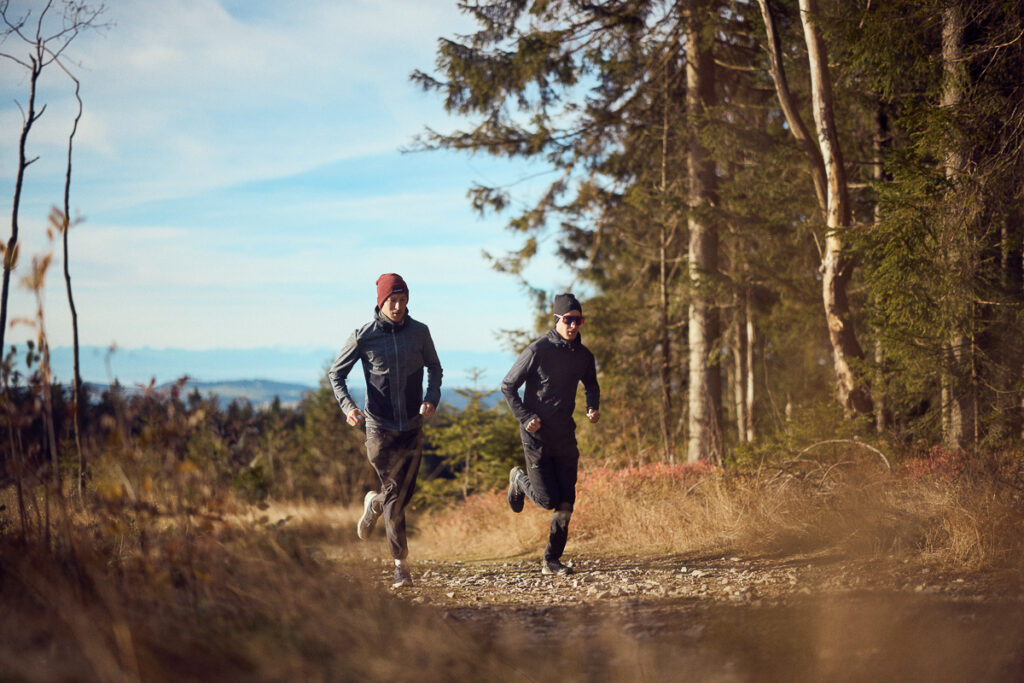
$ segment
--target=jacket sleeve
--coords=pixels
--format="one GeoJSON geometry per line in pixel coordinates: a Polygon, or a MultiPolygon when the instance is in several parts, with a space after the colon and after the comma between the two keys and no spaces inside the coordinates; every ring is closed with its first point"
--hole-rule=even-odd
{"type": "Polygon", "coordinates": [[[600,398],[600,390],[596,373],[596,362],[591,352],[588,365],[581,380],[584,386],[587,410],[599,410],[600,398]]]}
{"type": "Polygon", "coordinates": [[[428,328],[426,331],[425,339],[422,351],[424,362],[427,372],[427,388],[424,396],[423,401],[438,407],[441,396],[441,387],[443,370],[428,328]]]}
{"type": "Polygon", "coordinates": [[[519,394],[519,389],[525,382],[531,370],[535,358],[535,354],[532,348],[528,347],[519,356],[502,381],[501,390],[512,412],[523,427],[537,416],[526,408],[522,399],[519,394]]]}
{"type": "Polygon", "coordinates": [[[359,358],[357,331],[354,331],[346,342],[334,361],[328,372],[328,376],[336,398],[344,414],[348,415],[352,410],[358,407],[352,398],[347,386],[346,380],[349,373],[359,358]]]}

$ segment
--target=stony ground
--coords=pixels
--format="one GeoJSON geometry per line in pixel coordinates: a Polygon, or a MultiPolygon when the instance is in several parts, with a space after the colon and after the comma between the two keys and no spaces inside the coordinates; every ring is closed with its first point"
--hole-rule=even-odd
{"type": "MultiPolygon", "coordinates": [[[[890,558],[860,561],[825,554],[781,556],[572,557],[573,575],[562,577],[541,575],[538,560],[466,561],[424,561],[413,564],[415,586],[391,591],[395,598],[433,611],[478,637],[503,637],[516,632],[523,648],[539,656],[575,644],[612,641],[631,649],[630,660],[666,662],[665,651],[691,674],[680,680],[1024,680],[1024,587],[1014,575],[992,572],[975,573],[942,571],[890,558]]],[[[586,670],[586,662],[599,660],[580,656],[584,671],[571,679],[620,680],[622,671],[586,670]]],[[[382,588],[390,583],[392,566],[382,562],[378,573],[382,588]]],[[[637,679],[660,680],[666,671],[656,667],[637,679]]]]}
{"type": "Polygon", "coordinates": [[[562,681],[678,680],[715,681],[1024,681],[1024,572],[951,570],[929,565],[922,558],[873,555],[868,559],[826,551],[767,554],[608,555],[566,554],[574,573],[565,577],[541,575],[539,556],[477,560],[415,560],[411,564],[415,585],[397,590],[389,589],[394,568],[383,545],[356,544],[325,548],[324,559],[361,575],[393,599],[439,618],[438,637],[466,639],[468,650],[488,652],[509,662],[509,680],[562,681]],[[502,641],[504,649],[486,645],[502,641]]]}
{"type": "MultiPolygon", "coordinates": [[[[659,601],[697,600],[712,603],[769,605],[801,596],[854,594],[871,591],[910,595],[936,595],[958,600],[1024,601],[1024,588],[1006,574],[938,571],[892,560],[851,561],[825,555],[792,555],[783,557],[636,557],[578,558],[567,560],[575,572],[568,576],[542,576],[538,560],[455,562],[424,561],[413,564],[415,586],[396,591],[403,599],[445,607],[592,605],[626,600],[659,601]]],[[[390,581],[392,570],[390,563],[384,563],[379,575],[383,585],[390,581]]]]}

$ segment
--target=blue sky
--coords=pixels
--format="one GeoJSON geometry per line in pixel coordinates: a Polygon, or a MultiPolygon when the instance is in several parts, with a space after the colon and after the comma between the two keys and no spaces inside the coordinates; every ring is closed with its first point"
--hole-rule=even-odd
{"type": "MultiPolygon", "coordinates": [[[[80,35],[66,54],[81,82],[85,111],[76,139],[71,206],[86,219],[71,232],[71,267],[82,345],[128,349],[334,349],[373,312],[375,279],[381,272],[401,272],[411,287],[410,314],[428,323],[441,352],[503,350],[498,330],[532,326],[530,302],[513,278],[493,272],[480,253],[499,254],[519,243],[504,227],[505,216],[481,219],[472,212],[465,194],[471,183],[510,184],[535,175],[539,169],[478,156],[399,152],[426,126],[449,131],[462,123],[445,115],[438,96],[421,92],[407,78],[415,68],[432,69],[438,37],[470,32],[473,26],[451,0],[311,0],[292,3],[244,0],[112,0],[104,17],[112,27],[80,35]]],[[[61,203],[66,146],[74,111],[71,83],[53,66],[44,75],[39,98],[48,108],[31,132],[28,155],[40,157],[28,170],[21,213],[21,255],[15,283],[33,256],[49,250],[44,227],[50,206],[61,203]]],[[[27,101],[27,77],[12,62],[0,60],[0,236],[7,241],[21,116],[17,103],[27,101]]],[[[46,325],[51,347],[71,345],[70,321],[57,258],[46,291],[46,325]]],[[[532,283],[555,291],[570,286],[571,275],[548,254],[526,273],[532,283]]],[[[11,300],[13,318],[31,315],[35,302],[17,285],[11,300]]],[[[16,344],[35,335],[27,326],[17,325],[8,331],[8,341],[16,344]]],[[[25,47],[9,38],[0,51],[22,54],[25,47]]],[[[41,0],[22,4],[38,11],[41,0]]]]}

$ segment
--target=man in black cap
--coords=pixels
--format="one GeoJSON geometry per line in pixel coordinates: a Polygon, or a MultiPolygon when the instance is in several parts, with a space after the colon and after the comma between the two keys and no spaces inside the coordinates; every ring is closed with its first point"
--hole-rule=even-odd
{"type": "Polygon", "coordinates": [[[528,498],[541,508],[553,511],[548,541],[541,568],[544,574],[567,575],[573,571],[560,561],[567,540],[569,523],[574,505],[579,455],[575,434],[573,415],[578,384],[583,382],[586,398],[587,417],[592,424],[598,422],[600,393],[593,354],[582,344],[580,330],[584,321],[581,304],[572,293],[556,295],[554,302],[555,327],[544,336],[531,343],[520,355],[502,382],[501,389],[513,413],[519,421],[527,471],[517,466],[510,470],[507,497],[510,508],[517,513],[523,509],[524,498],[528,498]],[[526,384],[522,398],[518,389],[526,384]]]}
{"type": "Polygon", "coordinates": [[[394,588],[411,585],[412,579],[408,568],[405,509],[413,494],[422,456],[422,421],[434,415],[440,396],[442,369],[428,327],[408,315],[409,290],[403,278],[396,273],[385,273],[377,279],[377,303],[373,320],[352,333],[328,372],[335,395],[350,426],[365,424],[367,455],[381,483],[381,490],[366,492],[362,516],[357,525],[357,533],[360,539],[368,538],[379,517],[383,515],[390,549],[395,561],[394,588]],[[347,387],[346,378],[357,361],[361,362],[366,382],[365,411],[355,404],[347,387]],[[423,390],[424,367],[427,373],[427,390],[423,390]]]}

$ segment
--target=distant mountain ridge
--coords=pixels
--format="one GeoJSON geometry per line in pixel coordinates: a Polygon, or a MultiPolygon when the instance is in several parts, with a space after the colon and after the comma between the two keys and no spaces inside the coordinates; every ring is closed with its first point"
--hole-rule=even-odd
{"type": "MultiPolygon", "coordinates": [[[[220,407],[225,408],[233,401],[238,400],[247,402],[256,408],[268,407],[277,397],[283,407],[294,407],[310,392],[316,388],[300,384],[281,382],[263,379],[203,382],[187,380],[181,395],[185,397],[197,390],[204,399],[217,398],[220,407]]],[[[451,387],[442,387],[442,404],[462,408],[468,403],[468,399],[451,387]]],[[[349,390],[357,404],[362,405],[364,401],[365,391],[361,384],[354,385],[350,383],[349,390]]],[[[109,389],[109,384],[86,383],[94,397],[109,389]]],[[[500,391],[492,391],[484,399],[484,405],[492,406],[501,399],[500,391]]],[[[121,386],[129,394],[138,393],[146,389],[142,385],[121,386]]],[[[169,390],[176,382],[167,382],[154,387],[161,391],[169,390]]]]}
{"type": "MultiPolygon", "coordinates": [[[[96,397],[115,381],[128,393],[140,392],[154,381],[158,387],[166,388],[185,377],[186,395],[196,388],[204,397],[216,395],[223,407],[236,399],[245,400],[257,407],[269,405],[277,396],[284,405],[296,405],[305,395],[326,381],[326,372],[337,351],[324,348],[263,347],[244,349],[216,349],[196,350],[83,346],[80,353],[81,375],[96,397]]],[[[464,351],[438,349],[444,369],[441,404],[462,408],[468,400],[455,389],[469,386],[490,393],[485,402],[489,406],[501,400],[498,388],[505,373],[515,360],[515,354],[497,351],[464,351]]],[[[72,374],[72,351],[70,347],[53,347],[50,351],[55,382],[68,385],[72,374]]],[[[364,383],[362,372],[357,369],[349,375],[349,386],[358,403],[363,403],[364,383]]],[[[24,348],[19,348],[15,369],[24,376],[35,370],[24,366],[24,348]]]]}
{"type": "MultiPolygon", "coordinates": [[[[80,351],[81,375],[85,381],[103,385],[118,381],[124,386],[147,385],[154,379],[159,384],[169,383],[186,376],[198,383],[214,385],[239,381],[272,382],[313,388],[325,379],[327,369],[337,353],[337,349],[269,347],[242,349],[211,349],[203,350],[136,348],[110,348],[84,345],[80,351]]],[[[477,369],[483,373],[476,380],[479,388],[497,390],[504,375],[514,362],[515,354],[497,351],[467,351],[438,349],[444,369],[443,387],[447,388],[473,385],[472,370],[477,369]]],[[[68,347],[52,347],[51,362],[56,381],[67,383],[72,375],[72,350],[68,347]]],[[[357,371],[350,376],[352,383],[362,385],[362,373],[357,371]]]]}
{"type": "Polygon", "coordinates": [[[246,400],[255,407],[269,406],[277,398],[283,406],[295,406],[313,389],[308,386],[262,379],[244,380],[209,382],[188,381],[185,385],[186,395],[196,389],[205,398],[216,396],[221,405],[228,404],[235,400],[246,400]]]}
{"type": "MultiPolygon", "coordinates": [[[[189,380],[185,382],[181,393],[183,399],[196,390],[205,399],[216,397],[220,406],[225,407],[235,400],[245,401],[258,408],[268,406],[277,398],[283,406],[295,406],[314,388],[305,385],[261,379],[254,380],[241,380],[202,382],[189,380]]],[[[109,390],[111,385],[91,382],[84,382],[86,387],[94,399],[104,392],[109,390]]],[[[139,394],[145,391],[149,385],[136,384],[130,385],[119,385],[122,391],[129,395],[139,394]]],[[[169,391],[177,382],[166,382],[153,387],[160,392],[169,391]]]]}

